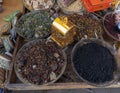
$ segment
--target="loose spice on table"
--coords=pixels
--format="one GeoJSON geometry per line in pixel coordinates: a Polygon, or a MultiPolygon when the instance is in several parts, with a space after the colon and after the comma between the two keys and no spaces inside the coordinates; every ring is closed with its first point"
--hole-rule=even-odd
{"type": "Polygon", "coordinates": [[[88,36],[90,38],[96,37],[96,34],[99,38],[101,35],[102,30],[103,32],[103,25],[102,27],[101,22],[93,18],[89,15],[85,14],[87,15],[83,14],[85,15],[71,14],[73,15],[69,15],[68,17],[70,21],[76,25],[78,29],[76,37],[77,42],[78,41],[82,38],[86,36],[88,36]]]}
{"type": "Polygon", "coordinates": [[[17,54],[15,62],[16,62],[16,63],[15,67],[17,72],[19,76],[20,77],[24,80],[30,82],[28,83],[39,85],[46,84],[53,81],[57,79],[60,74],[64,71],[66,63],[65,61],[64,54],[62,50],[63,49],[58,46],[58,45],[53,42],[45,42],[44,40],[40,41],[42,40],[36,40],[38,41],[33,41],[23,46],[17,54]]]}
{"type": "Polygon", "coordinates": [[[117,67],[116,62],[116,61],[113,54],[110,51],[110,50],[103,46],[99,44],[92,42],[94,43],[90,42],[92,43],[88,43],[81,46],[78,46],[75,50],[73,57],[73,61],[74,67],[79,75],[85,80],[91,83],[98,84],[103,84],[111,81],[114,80],[114,72],[115,72],[117,67]]]}
{"type": "Polygon", "coordinates": [[[42,12],[38,11],[35,11],[31,12],[21,17],[19,21],[17,22],[16,26],[16,30],[18,34],[28,40],[30,40],[38,38],[47,38],[51,33],[50,29],[51,27],[52,21],[53,21],[49,12],[42,12]]]}

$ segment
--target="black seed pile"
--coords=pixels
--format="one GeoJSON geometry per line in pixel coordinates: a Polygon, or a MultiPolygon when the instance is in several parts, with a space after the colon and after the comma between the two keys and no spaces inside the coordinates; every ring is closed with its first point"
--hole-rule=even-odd
{"type": "Polygon", "coordinates": [[[89,82],[97,84],[102,84],[108,82],[106,81],[111,81],[113,80],[114,72],[116,69],[117,68],[115,59],[114,58],[114,57],[108,49],[98,44],[94,43],[90,43],[86,44],[80,47],[76,48],[76,52],[74,54],[73,59],[73,63],[76,70],[81,77],[89,82]]]}

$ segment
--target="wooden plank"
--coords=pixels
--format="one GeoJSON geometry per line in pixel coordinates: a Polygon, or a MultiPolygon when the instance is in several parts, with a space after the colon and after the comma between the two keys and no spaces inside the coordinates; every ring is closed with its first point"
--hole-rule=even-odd
{"type": "MultiPolygon", "coordinates": [[[[12,62],[11,60],[11,66],[12,68],[14,64],[14,59],[18,50],[18,49],[20,46],[20,44],[22,40],[22,37],[21,39],[19,35],[16,41],[17,42],[14,50],[12,62]]],[[[10,80],[12,83],[15,79],[15,77],[16,76],[12,75],[12,73],[14,69],[13,67],[12,70],[10,70],[8,76],[6,85],[10,83],[10,80]]]]}
{"type": "Polygon", "coordinates": [[[20,10],[23,11],[23,7],[22,0],[16,0],[18,1],[12,0],[4,0],[2,7],[3,5],[3,11],[4,12],[0,13],[0,28],[5,24],[7,23],[3,20],[3,17],[9,15],[16,10],[20,10]]]}
{"type": "MultiPolygon", "coordinates": [[[[41,86],[37,87],[39,86],[34,86],[22,84],[8,84],[7,87],[8,90],[53,90],[68,89],[76,89],[91,88],[98,88],[93,86],[88,85],[85,83],[55,83],[55,84],[48,86],[41,86]]],[[[99,87],[102,88],[119,88],[120,86],[120,82],[117,83],[112,85],[111,85],[107,87],[99,87]]]]}

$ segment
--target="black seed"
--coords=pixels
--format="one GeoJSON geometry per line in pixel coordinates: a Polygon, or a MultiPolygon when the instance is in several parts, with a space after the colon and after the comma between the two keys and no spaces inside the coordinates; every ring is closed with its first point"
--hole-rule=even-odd
{"type": "Polygon", "coordinates": [[[113,76],[114,72],[116,69],[117,68],[115,59],[114,58],[114,57],[108,49],[102,46],[95,43],[90,43],[88,44],[81,46],[83,47],[78,47],[76,50],[75,55],[73,57],[74,66],[79,75],[89,82],[98,84],[105,83],[108,81],[109,81],[113,80],[113,76]]]}

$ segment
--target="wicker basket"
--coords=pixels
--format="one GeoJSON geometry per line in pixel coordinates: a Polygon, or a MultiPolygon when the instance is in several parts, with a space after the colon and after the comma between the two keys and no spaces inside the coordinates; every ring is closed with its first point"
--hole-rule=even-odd
{"type": "MultiPolygon", "coordinates": [[[[37,40],[34,40],[29,42],[24,45],[23,46],[18,52],[16,56],[14,66],[15,72],[17,76],[24,84],[36,86],[41,86],[43,85],[38,85],[31,83],[26,79],[24,78],[18,73],[17,64],[16,59],[17,61],[17,57],[19,53],[23,48],[28,46],[33,43],[37,42],[41,42],[46,41],[47,40],[43,40],[41,41],[41,39],[37,40]]],[[[64,51],[62,51],[65,61],[64,60],[63,66],[60,73],[60,74],[56,77],[57,78],[47,83],[43,84],[44,85],[50,85],[57,81],[63,74],[66,68],[67,64],[67,59],[66,55],[64,51]]]]}

